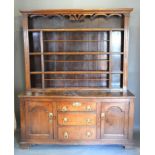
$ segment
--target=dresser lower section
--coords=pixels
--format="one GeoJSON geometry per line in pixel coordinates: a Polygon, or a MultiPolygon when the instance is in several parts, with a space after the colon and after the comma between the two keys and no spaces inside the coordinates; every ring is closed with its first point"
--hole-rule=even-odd
{"type": "Polygon", "coordinates": [[[111,97],[109,98],[79,98],[81,97],[73,98],[69,97],[65,98],[39,97],[30,97],[20,96],[21,135],[21,139],[20,143],[22,147],[25,147],[32,144],[55,144],[80,145],[103,144],[120,144],[124,146],[131,145],[132,143],[133,128],[134,108],[134,97],[118,98],[111,97]]]}

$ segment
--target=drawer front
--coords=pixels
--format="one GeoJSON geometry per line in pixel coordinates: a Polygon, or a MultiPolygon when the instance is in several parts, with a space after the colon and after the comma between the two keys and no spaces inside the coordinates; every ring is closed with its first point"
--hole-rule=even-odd
{"type": "Polygon", "coordinates": [[[61,125],[77,125],[75,126],[82,125],[89,125],[87,126],[91,125],[95,125],[96,127],[96,113],[58,113],[58,124],[61,125]]]}
{"type": "Polygon", "coordinates": [[[96,139],[96,128],[94,127],[59,127],[58,130],[58,136],[59,140],[80,140],[84,139],[82,140],[96,139]]]}
{"type": "Polygon", "coordinates": [[[76,102],[77,101],[73,102],[75,101],[71,102],[59,102],[57,105],[58,112],[59,111],[65,111],[63,112],[68,111],[95,111],[96,109],[96,103],[94,102],[78,102],[80,101],[76,102]]]}

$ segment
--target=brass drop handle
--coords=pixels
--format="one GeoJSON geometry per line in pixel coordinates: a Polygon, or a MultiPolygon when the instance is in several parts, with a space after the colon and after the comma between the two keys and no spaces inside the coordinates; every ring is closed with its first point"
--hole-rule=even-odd
{"type": "Polygon", "coordinates": [[[68,120],[69,119],[65,117],[64,119],[63,117],[63,124],[65,124],[68,120]]]}
{"type": "Polygon", "coordinates": [[[48,117],[49,115],[49,123],[52,123],[53,115],[53,113],[49,113],[48,117]]]}
{"type": "Polygon", "coordinates": [[[88,131],[86,134],[87,137],[91,137],[92,133],[91,135],[91,132],[88,131]]]}
{"type": "Polygon", "coordinates": [[[90,105],[89,104],[86,108],[87,111],[91,111],[92,109],[90,105]]]}
{"type": "Polygon", "coordinates": [[[69,135],[68,136],[68,132],[64,132],[64,139],[68,139],[69,135]]]}
{"type": "Polygon", "coordinates": [[[101,115],[101,119],[104,119],[105,117],[105,113],[102,112],[101,115]]]}
{"type": "Polygon", "coordinates": [[[53,113],[49,113],[49,118],[52,118],[53,117],[53,113]]]}
{"type": "Polygon", "coordinates": [[[89,117],[87,120],[86,118],[86,123],[89,124],[93,123],[92,122],[92,121],[89,117]]]}
{"type": "Polygon", "coordinates": [[[65,106],[63,107],[62,108],[63,113],[64,112],[67,111],[67,107],[65,106]]]}
{"type": "Polygon", "coordinates": [[[81,106],[82,103],[80,102],[74,102],[71,104],[75,107],[81,106]]]}

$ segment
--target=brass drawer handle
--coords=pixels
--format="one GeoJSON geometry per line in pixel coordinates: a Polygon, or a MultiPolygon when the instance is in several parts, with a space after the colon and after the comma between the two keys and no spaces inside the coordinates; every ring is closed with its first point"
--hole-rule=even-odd
{"type": "Polygon", "coordinates": [[[86,118],[86,124],[91,124],[92,122],[92,120],[88,118],[87,120],[86,118]]]}
{"type": "Polygon", "coordinates": [[[91,111],[92,109],[90,105],[89,104],[86,108],[87,111],[91,111]]]}
{"type": "Polygon", "coordinates": [[[62,108],[63,113],[64,112],[68,110],[66,106],[65,106],[63,107],[62,108]]]}
{"type": "Polygon", "coordinates": [[[64,125],[67,121],[68,123],[68,118],[64,117],[66,118],[63,118],[63,123],[64,125]]]}
{"type": "Polygon", "coordinates": [[[71,104],[75,107],[81,106],[83,104],[80,102],[74,102],[71,104]]]}
{"type": "Polygon", "coordinates": [[[64,132],[64,139],[68,139],[69,137],[68,132],[64,132]]]}
{"type": "Polygon", "coordinates": [[[53,113],[49,113],[49,118],[52,118],[53,117],[53,113]]]}
{"type": "Polygon", "coordinates": [[[92,136],[92,135],[90,131],[89,131],[85,133],[87,134],[86,135],[88,138],[92,136]]]}

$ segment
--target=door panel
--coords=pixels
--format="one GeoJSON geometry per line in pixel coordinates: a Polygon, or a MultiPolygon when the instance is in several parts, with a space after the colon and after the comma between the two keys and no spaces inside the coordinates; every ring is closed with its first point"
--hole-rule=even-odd
{"type": "Polygon", "coordinates": [[[124,122],[124,112],[118,107],[110,107],[106,113],[104,114],[106,115],[105,122],[105,129],[104,133],[107,134],[123,134],[124,122]]]}
{"type": "Polygon", "coordinates": [[[31,101],[29,102],[28,102],[26,107],[27,113],[26,111],[27,119],[26,123],[27,125],[27,136],[29,136],[29,138],[53,138],[53,120],[52,115],[49,118],[49,114],[54,114],[53,113],[53,108],[52,103],[47,102],[31,101]]]}
{"type": "Polygon", "coordinates": [[[102,104],[101,117],[101,138],[127,138],[128,122],[128,102],[124,103],[124,102],[122,103],[104,103],[102,104]]]}

